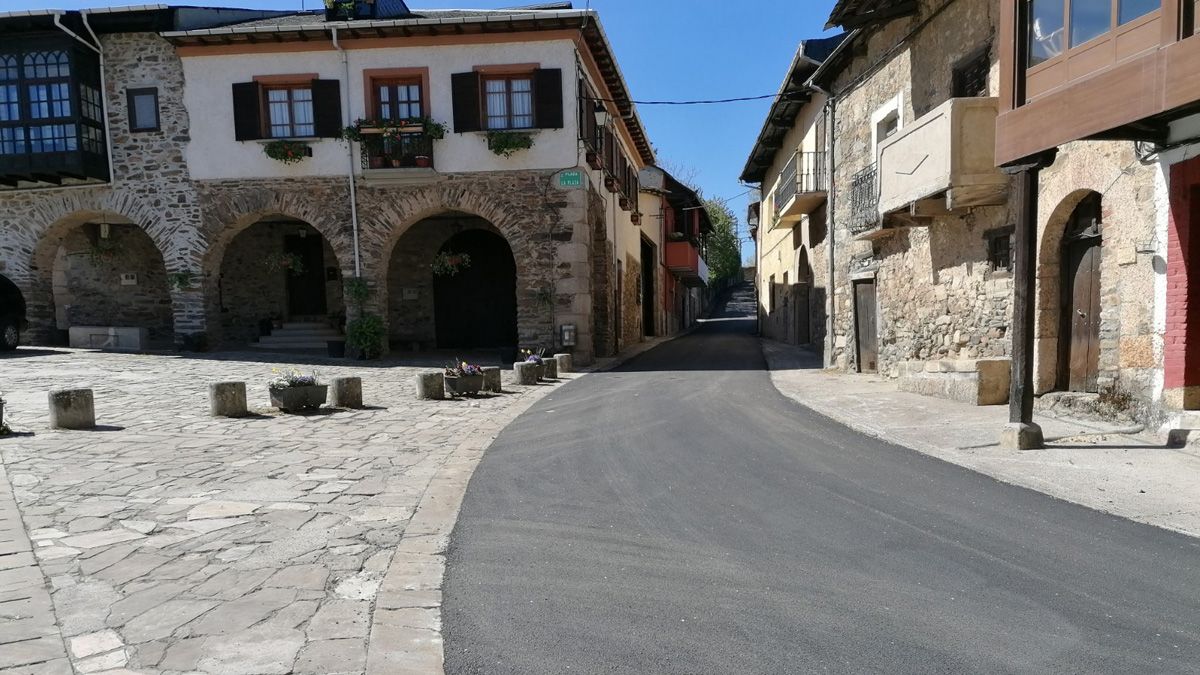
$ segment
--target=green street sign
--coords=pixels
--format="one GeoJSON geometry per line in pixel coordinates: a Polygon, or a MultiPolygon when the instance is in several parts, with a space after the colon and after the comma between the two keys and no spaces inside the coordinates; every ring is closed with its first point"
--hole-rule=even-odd
{"type": "Polygon", "coordinates": [[[582,172],[578,171],[565,171],[558,174],[558,183],[559,187],[567,188],[568,187],[581,187],[583,182],[582,172]]]}

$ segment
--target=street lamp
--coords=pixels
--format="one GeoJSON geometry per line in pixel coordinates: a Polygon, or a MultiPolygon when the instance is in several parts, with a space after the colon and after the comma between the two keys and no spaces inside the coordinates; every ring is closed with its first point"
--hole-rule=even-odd
{"type": "Polygon", "coordinates": [[[594,109],[594,113],[597,126],[602,128],[607,126],[607,125],[610,120],[610,116],[605,106],[601,102],[597,102],[594,109]]]}

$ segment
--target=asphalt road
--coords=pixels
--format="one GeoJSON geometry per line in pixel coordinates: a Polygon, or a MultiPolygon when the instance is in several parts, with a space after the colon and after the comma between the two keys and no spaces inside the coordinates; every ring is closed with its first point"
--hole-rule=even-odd
{"type": "Polygon", "coordinates": [[[562,387],[512,424],[489,450],[471,481],[450,549],[444,601],[446,673],[463,673],[1200,673],[1200,545],[1193,539],[1075,506],[858,434],[779,395],[771,385],[750,320],[734,318],[748,307],[731,305],[729,312],[691,335],[666,344],[609,373],[593,375],[562,387]]]}

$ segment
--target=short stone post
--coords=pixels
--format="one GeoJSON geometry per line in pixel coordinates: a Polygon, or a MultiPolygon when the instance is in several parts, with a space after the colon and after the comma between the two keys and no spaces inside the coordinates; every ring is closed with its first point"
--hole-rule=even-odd
{"type": "Polygon", "coordinates": [[[573,356],[569,353],[560,353],[554,355],[553,359],[557,362],[557,369],[559,373],[569,373],[573,371],[573,356]]]}
{"type": "Polygon", "coordinates": [[[209,385],[210,413],[212,417],[225,417],[236,418],[248,415],[246,386],[244,382],[221,382],[209,385]]]}
{"type": "Polygon", "coordinates": [[[557,359],[553,358],[543,358],[544,374],[545,379],[550,379],[554,380],[558,378],[558,364],[557,359]]]}
{"type": "Polygon", "coordinates": [[[414,375],[414,379],[416,388],[416,398],[423,400],[441,400],[445,398],[445,389],[444,374],[441,370],[414,375]]]}
{"type": "Polygon", "coordinates": [[[531,362],[515,362],[513,370],[515,383],[523,385],[536,385],[538,380],[538,364],[531,362]]]}
{"type": "Polygon", "coordinates": [[[483,390],[495,393],[502,393],[501,368],[496,366],[482,367],[484,381],[483,390]]]}
{"type": "Polygon", "coordinates": [[[339,408],[350,408],[355,409],[363,407],[362,386],[362,381],[360,377],[340,377],[331,379],[330,384],[332,395],[331,406],[339,408]]]}
{"type": "Polygon", "coordinates": [[[76,390],[62,390],[49,392],[49,425],[51,429],[74,429],[79,430],[95,428],[95,417],[93,391],[89,389],[78,389],[76,390]]]}

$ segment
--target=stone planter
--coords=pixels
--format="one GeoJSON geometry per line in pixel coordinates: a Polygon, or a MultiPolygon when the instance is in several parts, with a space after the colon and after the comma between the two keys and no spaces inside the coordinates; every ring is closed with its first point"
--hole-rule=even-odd
{"type": "Polygon", "coordinates": [[[445,376],[445,385],[446,391],[454,395],[474,395],[480,392],[484,383],[484,375],[478,375],[450,376],[445,376]]]}
{"type": "Polygon", "coordinates": [[[536,371],[538,380],[546,380],[546,368],[544,363],[536,363],[536,371]]]}
{"type": "Polygon", "coordinates": [[[296,386],[269,390],[272,405],[281,410],[287,412],[318,409],[327,401],[328,385],[311,385],[309,386],[296,386]]]}

